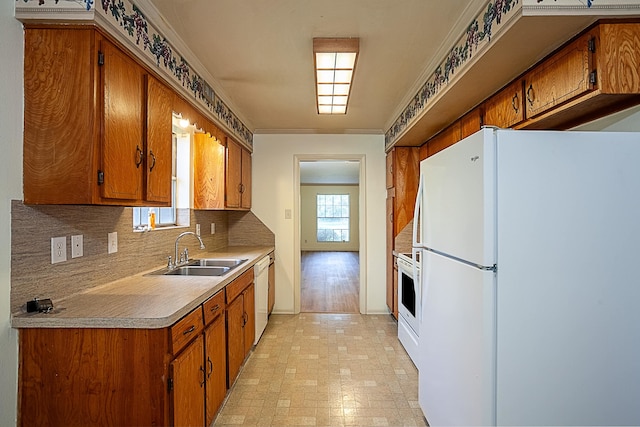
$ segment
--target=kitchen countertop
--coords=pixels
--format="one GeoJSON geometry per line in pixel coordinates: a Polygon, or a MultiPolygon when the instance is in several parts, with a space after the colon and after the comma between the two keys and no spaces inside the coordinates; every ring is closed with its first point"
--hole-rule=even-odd
{"type": "Polygon", "coordinates": [[[198,256],[197,258],[247,258],[247,261],[223,276],[216,277],[192,276],[152,275],[148,274],[167,266],[158,266],[135,275],[102,285],[58,301],[53,301],[54,309],[51,313],[29,313],[13,314],[11,322],[13,328],[134,328],[153,329],[169,327],[250,268],[263,257],[274,250],[274,246],[238,246],[210,252],[198,256]]]}

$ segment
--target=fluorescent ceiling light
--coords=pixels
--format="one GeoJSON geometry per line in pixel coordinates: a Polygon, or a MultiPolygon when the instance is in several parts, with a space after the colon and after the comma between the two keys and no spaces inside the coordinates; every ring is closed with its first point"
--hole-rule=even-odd
{"type": "Polygon", "coordinates": [[[359,51],[359,38],[314,38],[313,43],[316,89],[317,110],[319,114],[346,114],[353,76],[359,51]]]}

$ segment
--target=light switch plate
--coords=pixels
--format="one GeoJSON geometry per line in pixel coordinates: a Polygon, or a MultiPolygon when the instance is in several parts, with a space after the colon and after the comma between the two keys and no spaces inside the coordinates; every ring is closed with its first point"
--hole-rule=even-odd
{"type": "Polygon", "coordinates": [[[57,237],[51,238],[51,263],[53,264],[66,261],[67,260],[66,247],[66,236],[64,237],[57,237]]]}
{"type": "Polygon", "coordinates": [[[116,253],[118,250],[118,245],[117,232],[110,232],[112,233],[108,233],[108,252],[109,254],[116,253]]]}
{"type": "Polygon", "coordinates": [[[195,232],[197,236],[200,236],[201,235],[201,231],[200,224],[196,224],[195,228],[195,232]]]}
{"type": "Polygon", "coordinates": [[[285,209],[285,219],[291,219],[292,217],[292,213],[291,209],[285,209]]]}
{"type": "Polygon", "coordinates": [[[71,257],[74,258],[82,257],[83,255],[83,235],[72,235],[71,238],[71,257]]]}

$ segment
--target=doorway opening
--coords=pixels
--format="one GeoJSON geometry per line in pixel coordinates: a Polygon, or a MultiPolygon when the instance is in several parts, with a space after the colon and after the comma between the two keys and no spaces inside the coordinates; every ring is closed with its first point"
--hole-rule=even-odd
{"type": "Polygon", "coordinates": [[[362,163],[364,159],[356,158],[334,158],[313,158],[297,159],[298,171],[298,213],[297,217],[299,266],[299,291],[297,301],[300,312],[350,313],[363,313],[364,290],[361,285],[361,214],[364,210],[361,183],[362,163]]]}
{"type": "Polygon", "coordinates": [[[301,251],[301,312],[330,313],[359,313],[359,252],[301,251]]]}

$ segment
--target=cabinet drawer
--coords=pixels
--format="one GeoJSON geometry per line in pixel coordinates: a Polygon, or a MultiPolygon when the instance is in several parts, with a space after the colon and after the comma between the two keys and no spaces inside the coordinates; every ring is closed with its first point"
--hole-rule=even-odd
{"type": "Polygon", "coordinates": [[[234,300],[249,284],[253,282],[254,276],[253,268],[251,268],[244,273],[228,285],[226,287],[226,302],[228,303],[234,300]]]}
{"type": "Polygon", "coordinates": [[[205,325],[209,325],[218,315],[224,312],[225,304],[224,291],[220,291],[203,303],[203,307],[204,313],[204,321],[205,325]]]}
{"type": "Polygon", "coordinates": [[[172,345],[172,352],[174,355],[184,348],[188,343],[202,332],[204,325],[201,305],[172,326],[170,330],[172,345]]]}

